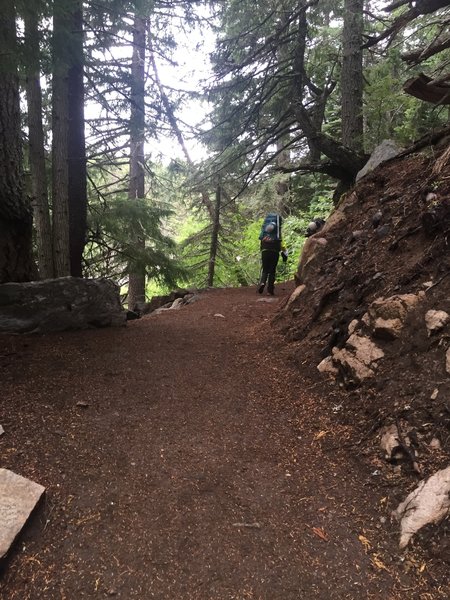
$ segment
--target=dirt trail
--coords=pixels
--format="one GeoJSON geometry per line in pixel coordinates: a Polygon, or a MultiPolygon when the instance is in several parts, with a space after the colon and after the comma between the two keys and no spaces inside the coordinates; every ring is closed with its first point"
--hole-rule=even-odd
{"type": "Polygon", "coordinates": [[[399,567],[395,547],[398,531],[380,533],[383,499],[368,468],[352,462],[345,450],[324,451],[322,440],[332,430],[338,445],[341,432],[332,425],[330,408],[286,361],[283,342],[268,324],[283,296],[293,288],[290,284],[278,290],[276,302],[261,301],[254,289],[208,291],[193,305],[129,323],[126,328],[31,337],[3,336],[0,357],[1,374],[0,421],[7,433],[0,439],[1,465],[47,486],[47,498],[21,537],[5,566],[0,586],[1,600],[78,600],[82,598],[105,598],[177,600],[254,600],[443,598],[420,593],[420,582],[399,567]],[[388,537],[386,553],[374,549],[375,540],[388,537]]]}

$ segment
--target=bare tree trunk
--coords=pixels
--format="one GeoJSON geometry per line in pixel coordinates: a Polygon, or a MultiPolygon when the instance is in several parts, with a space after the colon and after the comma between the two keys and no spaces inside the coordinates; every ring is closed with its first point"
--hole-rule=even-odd
{"type": "Polygon", "coordinates": [[[39,276],[44,279],[54,277],[52,246],[52,238],[48,197],[48,187],[45,160],[44,137],[42,119],[42,97],[40,79],[38,19],[36,11],[32,7],[24,11],[25,36],[27,67],[26,93],[28,110],[29,148],[29,158],[31,174],[31,186],[34,222],[36,233],[36,240],[39,276]]]}
{"type": "Polygon", "coordinates": [[[216,199],[215,203],[213,225],[211,237],[210,252],[208,271],[207,285],[211,287],[213,286],[214,280],[215,267],[218,249],[218,241],[220,226],[221,191],[221,185],[219,180],[216,190],[216,199]]]}
{"type": "Polygon", "coordinates": [[[0,79],[0,283],[30,280],[34,274],[31,249],[32,233],[32,211],[23,189],[22,157],[20,135],[19,84],[17,70],[17,47],[15,23],[16,16],[13,0],[3,0],[0,15],[0,54],[1,58],[0,79]]]}
{"type": "Polygon", "coordinates": [[[342,37],[343,43],[343,56],[341,80],[342,124],[342,141],[344,145],[358,152],[363,151],[363,55],[362,51],[363,17],[363,10],[364,0],[344,0],[344,24],[342,37]]]}
{"type": "Polygon", "coordinates": [[[69,29],[69,23],[66,11],[55,2],[54,6],[52,52],[53,69],[52,86],[52,201],[54,269],[56,277],[66,276],[70,274],[69,248],[69,216],[68,193],[68,69],[69,60],[67,40],[69,29]]]}
{"type": "MultiPolygon", "coordinates": [[[[130,173],[129,196],[130,201],[145,197],[144,160],[145,116],[145,19],[136,15],[134,21],[132,69],[131,96],[130,134],[130,173]]],[[[128,293],[128,306],[131,310],[138,304],[145,301],[145,267],[135,264],[130,267],[128,293]]],[[[139,222],[133,224],[135,237],[134,244],[138,252],[145,248],[145,237],[139,222]]]]}
{"type": "Polygon", "coordinates": [[[72,47],[70,67],[68,71],[68,108],[69,112],[68,127],[68,188],[69,222],[70,265],[70,272],[72,276],[82,277],[82,257],[86,240],[87,214],[86,152],[85,145],[84,116],[84,87],[83,76],[84,68],[82,0],[76,0],[74,8],[70,16],[72,25],[70,38],[72,47]]]}

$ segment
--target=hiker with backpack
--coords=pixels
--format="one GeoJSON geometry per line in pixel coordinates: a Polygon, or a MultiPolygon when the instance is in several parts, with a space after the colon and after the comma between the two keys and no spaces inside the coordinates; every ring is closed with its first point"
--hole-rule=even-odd
{"type": "Polygon", "coordinates": [[[261,228],[261,232],[259,236],[260,244],[262,266],[258,292],[262,294],[267,282],[267,290],[270,295],[274,295],[274,287],[276,274],[276,270],[279,258],[281,252],[283,262],[287,262],[288,253],[285,245],[282,240],[281,233],[282,217],[276,213],[269,213],[264,220],[261,228]]]}

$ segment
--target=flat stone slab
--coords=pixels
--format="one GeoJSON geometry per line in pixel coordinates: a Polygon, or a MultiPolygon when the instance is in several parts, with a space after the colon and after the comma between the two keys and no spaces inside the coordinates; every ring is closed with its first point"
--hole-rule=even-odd
{"type": "Polygon", "coordinates": [[[1,468],[0,471],[0,559],[6,554],[29,517],[45,490],[44,487],[25,478],[20,476],[9,470],[1,468]]]}

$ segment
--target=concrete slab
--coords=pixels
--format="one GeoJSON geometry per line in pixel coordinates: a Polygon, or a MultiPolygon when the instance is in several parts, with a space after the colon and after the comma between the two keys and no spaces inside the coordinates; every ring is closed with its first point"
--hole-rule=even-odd
{"type": "Polygon", "coordinates": [[[44,487],[25,478],[20,476],[9,470],[5,469],[0,469],[0,559],[6,554],[17,536],[22,529],[26,522],[45,490],[44,487]]]}

